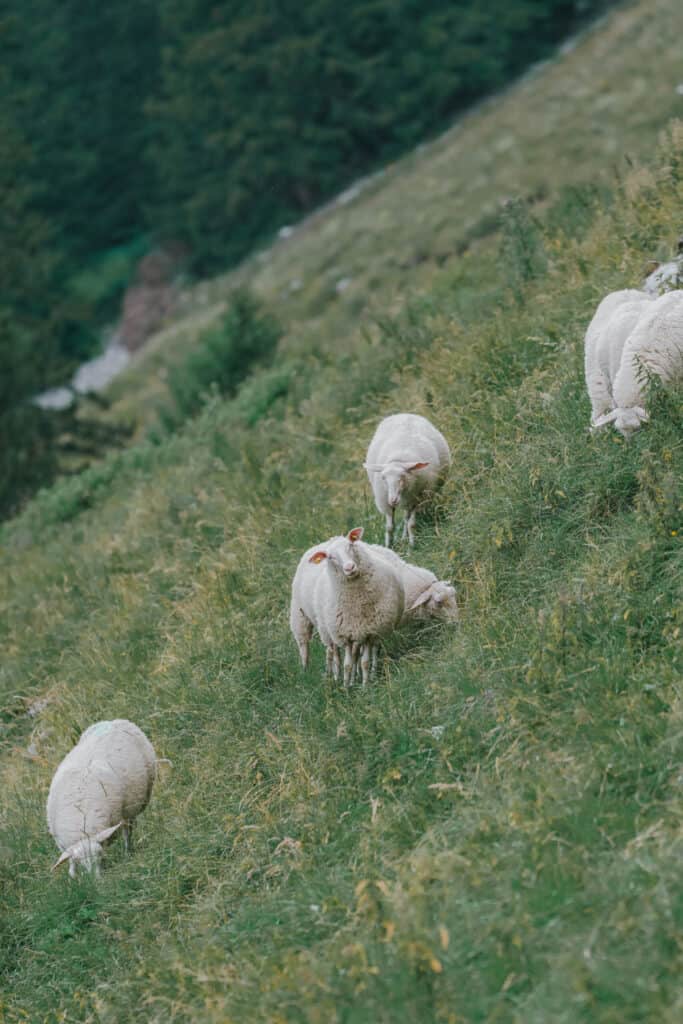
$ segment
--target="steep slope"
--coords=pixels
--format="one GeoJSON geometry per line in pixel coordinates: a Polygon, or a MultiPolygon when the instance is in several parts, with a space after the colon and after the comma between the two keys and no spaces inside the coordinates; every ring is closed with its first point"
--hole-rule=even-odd
{"type": "MultiPolygon", "coordinates": [[[[543,221],[509,218],[501,249],[484,245],[428,274],[415,295],[365,333],[334,328],[332,316],[289,334],[283,354],[289,377],[287,394],[271,401],[278,367],[252,377],[232,402],[211,401],[198,419],[159,446],[146,441],[39,496],[16,521],[1,528],[0,1015],[9,1022],[442,1021],[678,1022],[681,1012],[681,705],[683,585],[683,392],[652,394],[653,421],[628,445],[612,433],[590,438],[582,372],[582,332],[599,298],[609,289],[637,283],[644,259],[677,230],[683,206],[683,124],[674,121],[650,163],[625,173],[609,204],[549,204],[543,221]],[[289,583],[300,552],[313,541],[362,522],[375,541],[383,534],[360,464],[377,417],[401,408],[433,417],[450,441],[455,462],[439,511],[420,528],[415,559],[456,581],[463,612],[458,629],[427,627],[391,641],[375,685],[345,694],[323,680],[320,650],[304,675],[286,624],[289,583]],[[173,765],[162,772],[130,860],[113,845],[101,884],[49,875],[54,855],[42,815],[52,769],[85,724],[114,715],[137,720],[173,765]]],[[[150,377],[140,372],[138,400],[150,400],[150,377]]]]}

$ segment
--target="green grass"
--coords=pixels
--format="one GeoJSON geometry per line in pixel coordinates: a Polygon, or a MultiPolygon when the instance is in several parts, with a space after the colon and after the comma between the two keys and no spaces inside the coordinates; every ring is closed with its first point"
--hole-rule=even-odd
{"type": "Polygon", "coordinates": [[[678,224],[683,203],[683,126],[677,121],[648,168],[634,167],[605,201],[580,215],[565,195],[529,224],[522,211],[498,251],[485,245],[442,267],[394,316],[388,311],[341,346],[289,334],[280,363],[249,378],[230,402],[212,398],[198,417],[162,443],[144,441],[43,493],[0,532],[4,568],[0,578],[0,1017],[9,1024],[64,1021],[392,1023],[396,1021],[670,1024],[681,1020],[683,889],[680,884],[683,643],[683,392],[652,393],[652,421],[628,444],[611,432],[591,438],[582,370],[582,332],[605,291],[636,282],[644,259],[678,224]],[[314,541],[361,523],[373,541],[383,534],[360,463],[378,417],[403,408],[423,412],[439,425],[452,445],[454,467],[435,515],[419,523],[414,559],[456,582],[463,616],[458,628],[419,628],[388,643],[378,681],[346,694],[322,678],[322,652],[304,675],[288,627],[289,584],[301,551],[314,541]],[[44,801],[54,767],[87,723],[113,715],[132,717],[173,765],[162,770],[130,859],[114,843],[100,884],[49,874],[56,853],[44,823],[44,801]],[[48,701],[33,718],[25,713],[39,699],[48,701]]]}

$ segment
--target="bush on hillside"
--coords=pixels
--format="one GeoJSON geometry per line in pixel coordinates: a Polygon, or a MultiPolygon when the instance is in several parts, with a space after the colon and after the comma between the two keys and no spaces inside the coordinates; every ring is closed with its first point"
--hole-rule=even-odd
{"type": "Polygon", "coordinates": [[[182,364],[172,369],[169,376],[169,388],[174,401],[174,408],[162,410],[162,422],[168,429],[174,429],[201,409],[208,394],[213,391],[224,397],[232,396],[255,365],[266,363],[273,354],[283,331],[275,318],[262,310],[257,300],[244,288],[234,293],[227,311],[218,325],[209,329],[200,336],[196,349],[192,351],[182,364]]]}

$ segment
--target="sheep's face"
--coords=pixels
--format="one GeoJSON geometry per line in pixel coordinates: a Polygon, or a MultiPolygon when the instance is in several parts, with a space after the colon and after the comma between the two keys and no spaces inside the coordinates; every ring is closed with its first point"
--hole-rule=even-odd
{"type": "Polygon", "coordinates": [[[415,612],[418,617],[426,617],[435,618],[441,621],[453,623],[458,621],[459,615],[455,588],[446,581],[436,581],[427,588],[413,603],[409,611],[415,612]]]}
{"type": "Polygon", "coordinates": [[[649,420],[649,415],[645,409],[639,406],[625,408],[619,407],[599,417],[592,423],[592,431],[596,431],[612,422],[616,429],[626,438],[630,437],[641,425],[649,420]]]}
{"type": "Polygon", "coordinates": [[[103,847],[101,843],[96,840],[90,839],[84,839],[70,847],[69,871],[70,877],[75,877],[77,867],[88,873],[94,873],[98,878],[100,874],[100,864],[103,853],[103,847]]]}
{"type": "Polygon", "coordinates": [[[348,536],[336,538],[323,550],[316,551],[309,560],[317,565],[324,560],[332,571],[346,579],[354,579],[360,575],[361,567],[360,552],[356,542],[362,538],[363,528],[355,528],[349,532],[348,536]]]}
{"type": "Polygon", "coordinates": [[[426,462],[410,463],[390,462],[381,471],[381,476],[387,490],[387,502],[391,508],[397,508],[400,504],[403,493],[411,478],[411,475],[428,465],[426,462]]]}
{"type": "Polygon", "coordinates": [[[614,423],[615,429],[619,431],[625,438],[629,438],[633,433],[639,429],[641,425],[649,419],[647,412],[641,408],[636,406],[631,408],[618,409],[614,423]]]}

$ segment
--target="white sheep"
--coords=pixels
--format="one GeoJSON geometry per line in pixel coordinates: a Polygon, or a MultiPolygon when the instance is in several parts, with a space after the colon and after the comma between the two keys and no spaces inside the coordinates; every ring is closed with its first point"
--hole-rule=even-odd
{"type": "Polygon", "coordinates": [[[683,291],[671,291],[644,305],[641,313],[623,345],[618,367],[610,381],[613,407],[595,420],[594,427],[598,428],[613,422],[616,429],[626,437],[650,418],[644,406],[647,378],[656,377],[666,384],[683,375],[683,291]]]}
{"type": "Polygon", "coordinates": [[[338,649],[333,643],[323,623],[320,623],[315,609],[314,594],[315,585],[323,570],[320,559],[314,562],[310,559],[318,550],[325,550],[336,541],[342,541],[344,537],[338,536],[309,548],[300,559],[292,583],[290,611],[290,627],[298,647],[303,668],[307,669],[309,658],[309,646],[313,631],[317,631],[326,649],[326,671],[337,679],[340,670],[338,649]]]}
{"type": "Polygon", "coordinates": [[[414,544],[415,513],[443,483],[449,471],[451,459],[448,445],[444,437],[425,416],[403,413],[389,416],[381,421],[369,446],[364,466],[368,475],[378,511],[386,517],[385,545],[390,548],[393,538],[395,510],[400,506],[405,510],[404,537],[407,531],[410,546],[414,544]]]}
{"type": "Polygon", "coordinates": [[[632,289],[625,289],[608,294],[600,303],[588,327],[585,337],[585,380],[591,404],[591,421],[594,426],[599,418],[614,408],[612,385],[620,363],[622,351],[627,338],[646,305],[654,300],[644,292],[632,289]]]}
{"type": "Polygon", "coordinates": [[[334,646],[344,650],[344,684],[348,687],[352,682],[359,658],[363,686],[369,678],[371,662],[376,662],[376,649],[380,638],[388,634],[400,624],[404,610],[404,593],[403,586],[395,569],[385,560],[377,556],[368,545],[362,543],[363,528],[355,528],[345,537],[335,539],[324,547],[318,548],[308,559],[313,564],[326,563],[316,582],[314,592],[314,612],[322,635],[326,635],[334,646]]]}
{"type": "Polygon", "coordinates": [[[403,585],[404,591],[404,623],[418,619],[432,618],[450,623],[458,622],[459,616],[455,589],[449,581],[438,580],[434,572],[407,562],[391,549],[380,545],[368,544],[371,550],[394,566],[403,585]]]}
{"type": "Polygon", "coordinates": [[[75,747],[64,758],[54,774],[48,795],[46,808],[48,828],[62,853],[52,869],[68,861],[70,877],[75,877],[77,865],[99,877],[103,845],[119,828],[123,832],[125,847],[129,848],[133,821],[148,803],[155,777],[157,760],[153,746],[139,727],[125,719],[97,722],[84,731],[75,747]]]}

